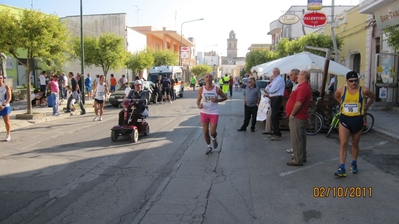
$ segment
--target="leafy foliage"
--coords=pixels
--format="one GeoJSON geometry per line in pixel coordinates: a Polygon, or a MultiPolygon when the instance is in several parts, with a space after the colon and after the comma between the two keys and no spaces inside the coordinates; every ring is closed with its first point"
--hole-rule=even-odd
{"type": "Polygon", "coordinates": [[[275,60],[277,55],[276,53],[268,50],[254,50],[256,51],[249,52],[246,57],[246,63],[245,70],[246,72],[250,72],[251,68],[257,65],[268,62],[269,61],[275,60]]]}
{"type": "MultiPolygon", "coordinates": [[[[105,33],[100,35],[100,37],[96,37],[84,36],[84,62],[86,66],[97,66],[102,68],[105,78],[110,68],[116,70],[123,68],[126,63],[127,58],[128,54],[124,46],[124,42],[123,38],[115,34],[109,33],[105,33]]],[[[80,59],[81,44],[80,37],[77,37],[73,39],[74,57],[80,59]]]]}
{"type": "Polygon", "coordinates": [[[396,50],[398,50],[399,48],[399,27],[397,26],[392,26],[385,29],[384,28],[384,33],[387,37],[386,41],[387,41],[388,46],[394,48],[396,50]]]}
{"type": "Polygon", "coordinates": [[[131,70],[135,73],[139,73],[141,71],[145,69],[148,69],[153,66],[154,62],[154,58],[153,55],[146,50],[143,51],[134,53],[129,53],[126,63],[127,68],[131,70]]]}
{"type": "Polygon", "coordinates": [[[212,72],[212,67],[211,67],[207,65],[200,64],[200,65],[193,66],[191,69],[191,74],[192,72],[195,76],[202,77],[206,74],[212,72]]]}
{"type": "MultiPolygon", "coordinates": [[[[276,52],[272,52],[267,50],[263,50],[253,51],[247,54],[246,61],[246,65],[245,69],[248,73],[252,67],[268,62],[273,60],[291,55],[302,52],[305,50],[305,46],[309,46],[326,48],[333,49],[333,42],[331,36],[323,34],[316,33],[312,33],[298,39],[292,40],[284,39],[280,40],[276,47],[276,52]]],[[[317,55],[325,56],[324,52],[314,50],[306,49],[306,50],[317,55]]],[[[337,46],[340,51],[343,44],[343,40],[337,36],[337,46]]]]}
{"type": "Polygon", "coordinates": [[[148,49],[149,53],[153,54],[154,62],[153,66],[171,65],[174,66],[178,65],[179,61],[178,60],[178,54],[172,51],[168,50],[158,50],[148,49]]]}
{"type": "MultiPolygon", "coordinates": [[[[43,63],[48,66],[53,66],[64,63],[67,60],[66,53],[70,52],[69,44],[70,34],[65,24],[61,23],[58,17],[54,15],[48,15],[38,11],[32,10],[23,10],[18,16],[12,13],[8,10],[0,12],[0,31],[1,35],[0,42],[0,51],[10,54],[25,66],[27,83],[31,83],[30,73],[31,67],[35,59],[39,59],[43,63]],[[19,58],[24,58],[25,55],[19,55],[18,49],[23,49],[24,54],[26,53],[26,61],[19,60],[19,58]]],[[[31,85],[27,85],[27,113],[32,115],[32,108],[30,96],[31,89],[31,85]]]]}

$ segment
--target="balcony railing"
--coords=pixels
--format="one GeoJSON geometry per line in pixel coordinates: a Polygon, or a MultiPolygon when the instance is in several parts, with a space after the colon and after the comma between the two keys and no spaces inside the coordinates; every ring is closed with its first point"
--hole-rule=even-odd
{"type": "Polygon", "coordinates": [[[359,8],[362,8],[367,6],[373,3],[374,2],[380,1],[378,0],[360,0],[359,4],[359,8]]]}

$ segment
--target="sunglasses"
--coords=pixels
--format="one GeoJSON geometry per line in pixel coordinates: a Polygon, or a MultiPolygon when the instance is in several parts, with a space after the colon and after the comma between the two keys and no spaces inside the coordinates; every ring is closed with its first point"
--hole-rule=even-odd
{"type": "Polygon", "coordinates": [[[358,79],[354,79],[352,80],[347,80],[348,82],[353,83],[357,83],[358,81],[358,79]]]}

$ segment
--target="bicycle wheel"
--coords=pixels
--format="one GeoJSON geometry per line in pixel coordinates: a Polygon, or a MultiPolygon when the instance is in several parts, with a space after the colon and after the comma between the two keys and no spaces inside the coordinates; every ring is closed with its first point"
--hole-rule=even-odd
{"type": "Polygon", "coordinates": [[[320,132],[320,131],[323,126],[323,119],[321,115],[316,112],[310,112],[309,114],[307,128],[306,126],[305,131],[307,135],[315,135],[320,132]]]}
{"type": "Polygon", "coordinates": [[[364,124],[362,132],[362,134],[364,134],[370,131],[372,128],[374,124],[374,116],[372,114],[368,113],[366,113],[366,115],[364,119],[364,124]]]}
{"type": "Polygon", "coordinates": [[[330,127],[326,135],[326,137],[329,137],[330,133],[331,135],[332,130],[336,129],[338,125],[339,121],[339,115],[340,117],[339,113],[335,115],[334,116],[330,125],[330,127]]]}

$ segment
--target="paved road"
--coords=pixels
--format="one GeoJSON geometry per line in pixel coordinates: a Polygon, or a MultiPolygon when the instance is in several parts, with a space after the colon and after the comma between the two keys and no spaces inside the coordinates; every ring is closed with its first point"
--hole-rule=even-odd
{"type": "Polygon", "coordinates": [[[371,133],[364,136],[361,142],[360,173],[356,175],[348,174],[347,178],[335,178],[333,174],[338,164],[338,140],[335,134],[330,138],[320,135],[308,137],[308,161],[304,167],[291,167],[284,165],[291,157],[285,150],[290,147],[289,132],[284,130],[282,142],[271,142],[262,133],[263,125],[260,121],[255,132],[236,132],[242,121],[243,104],[241,95],[220,104],[221,114],[218,130],[220,147],[211,155],[205,155],[206,146],[203,139],[193,93],[187,92],[183,99],[179,99],[172,104],[150,106],[150,118],[151,134],[132,145],[127,138],[114,143],[110,141],[110,129],[116,122],[116,109],[108,108],[103,122],[92,122],[92,112],[85,116],[68,117],[34,125],[13,132],[13,142],[1,143],[0,158],[0,223],[344,223],[395,223],[399,218],[397,211],[399,172],[399,153],[397,145],[371,133]],[[329,189],[329,195],[322,198],[318,197],[323,191],[322,187],[329,189]]]}

